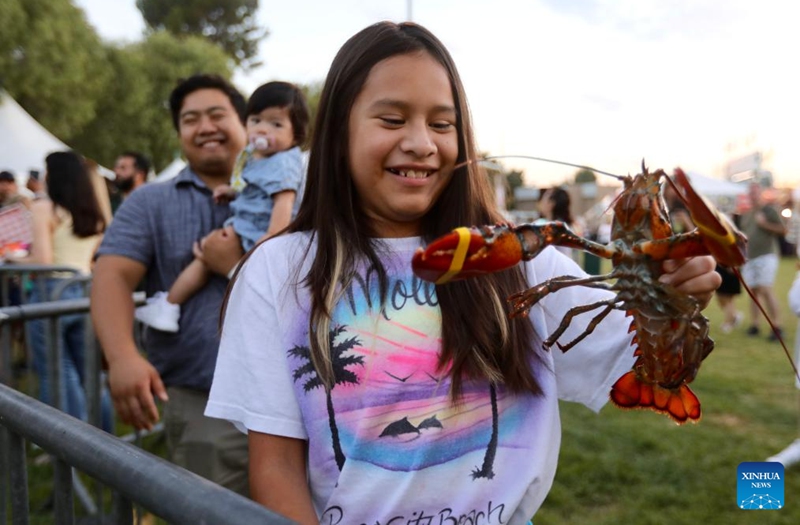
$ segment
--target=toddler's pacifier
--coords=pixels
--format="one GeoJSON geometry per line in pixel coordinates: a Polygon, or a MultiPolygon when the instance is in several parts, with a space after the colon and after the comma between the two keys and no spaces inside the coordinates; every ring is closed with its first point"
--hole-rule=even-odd
{"type": "Polygon", "coordinates": [[[250,139],[250,144],[252,149],[259,151],[266,151],[269,147],[269,141],[267,137],[263,136],[255,136],[250,139]]]}

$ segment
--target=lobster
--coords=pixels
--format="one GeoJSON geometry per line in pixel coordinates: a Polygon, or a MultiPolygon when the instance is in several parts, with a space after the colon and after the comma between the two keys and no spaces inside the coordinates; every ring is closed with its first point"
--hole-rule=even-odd
{"type": "Polygon", "coordinates": [[[677,167],[671,180],[662,169],[649,172],[643,162],[641,175],[621,177],[624,188],[612,205],[614,214],[611,242],[602,244],[578,236],[566,224],[557,221],[540,224],[506,225],[460,228],[433,241],[424,249],[420,248],[413,256],[412,269],[419,278],[438,284],[500,271],[535,257],[548,246],[555,245],[579,249],[611,260],[613,269],[605,275],[580,277],[564,276],[553,278],[510,296],[511,317],[526,315],[530,308],[546,296],[566,287],[585,286],[617,292],[607,300],[571,308],[557,329],[542,342],[546,350],[555,344],[565,353],[590,334],[598,324],[614,310],[624,310],[631,318],[635,361],[632,369],[616,381],[610,392],[610,400],[620,408],[647,408],[666,415],[679,424],[699,421],[701,414],[700,401],[688,386],[695,378],[701,363],[713,351],[714,343],[709,336],[709,323],[696,299],[660,282],[663,260],[710,254],[721,264],[735,268],[746,261],[746,238],[693,189],[685,173],[677,167]],[[686,204],[696,228],[689,232],[677,234],[673,232],[661,190],[661,181],[666,178],[686,204]],[[576,315],[597,311],[585,330],[572,341],[563,344],[558,341],[576,315]]]}

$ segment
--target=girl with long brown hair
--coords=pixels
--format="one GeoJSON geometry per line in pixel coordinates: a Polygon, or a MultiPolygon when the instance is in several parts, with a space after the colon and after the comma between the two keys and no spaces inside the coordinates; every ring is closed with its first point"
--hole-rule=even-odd
{"type": "MultiPolygon", "coordinates": [[[[548,250],[531,262],[503,273],[441,286],[426,283],[413,276],[410,264],[415,249],[458,226],[496,223],[500,218],[486,177],[472,161],[477,155],[466,97],[453,60],[439,39],[417,24],[384,22],[368,27],[351,38],[336,55],[323,89],[311,147],[306,190],[299,212],[288,233],[273,238],[251,251],[231,289],[224,320],[220,351],[206,415],[232,420],[249,435],[251,497],[300,523],[451,522],[526,523],[544,499],[554,477],[560,437],[558,398],[580,401],[597,410],[605,403],[611,386],[634,362],[623,313],[614,314],[568,354],[542,351],[540,335],[552,332],[570,306],[596,300],[607,293],[592,289],[560,292],[533,308],[529,318],[509,320],[505,297],[535,282],[581,269],[554,250],[548,250]]],[[[711,258],[695,258],[670,275],[673,284],[708,301],[716,283],[711,258]]]]}

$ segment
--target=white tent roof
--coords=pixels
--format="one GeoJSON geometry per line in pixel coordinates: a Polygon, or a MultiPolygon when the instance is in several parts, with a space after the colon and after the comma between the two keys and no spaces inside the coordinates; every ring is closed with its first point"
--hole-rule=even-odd
{"type": "MultiPolygon", "coordinates": [[[[53,135],[29,114],[4,90],[0,89],[0,152],[0,170],[8,170],[15,174],[19,182],[26,181],[30,170],[35,169],[44,175],[45,167],[45,157],[52,152],[72,149],[53,135]]],[[[113,171],[99,164],[98,172],[106,178],[113,180],[115,176],[113,171]]]]}
{"type": "Polygon", "coordinates": [[[723,197],[733,197],[747,193],[747,185],[709,177],[695,172],[686,172],[690,182],[697,193],[708,198],[723,197]]]}
{"type": "MultiPolygon", "coordinates": [[[[185,160],[179,157],[177,157],[167,166],[153,178],[151,182],[163,182],[171,179],[177,176],[180,172],[187,164],[185,160]]],[[[304,150],[303,155],[304,168],[307,170],[308,158],[308,152],[304,150]]]]}
{"type": "Polygon", "coordinates": [[[9,95],[4,90],[0,89],[0,149],[0,170],[7,170],[14,173],[19,181],[26,181],[29,170],[34,169],[44,173],[44,159],[51,152],[71,149],[43,127],[32,117],[9,95]]]}
{"type": "Polygon", "coordinates": [[[186,162],[179,157],[174,159],[171,163],[155,176],[152,182],[161,182],[172,179],[177,176],[180,171],[186,166],[186,162]]]}

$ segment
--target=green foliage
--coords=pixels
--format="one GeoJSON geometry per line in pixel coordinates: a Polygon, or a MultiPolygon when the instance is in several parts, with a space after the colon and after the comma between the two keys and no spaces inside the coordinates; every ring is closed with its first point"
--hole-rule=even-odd
{"type": "Polygon", "coordinates": [[[575,178],[575,183],[579,184],[586,183],[592,183],[596,182],[596,174],[592,171],[588,169],[581,169],[576,173],[575,178]]]}
{"type": "Polygon", "coordinates": [[[26,0],[22,2],[3,0],[0,16],[7,11],[11,19],[2,21],[2,38],[0,63],[3,67],[0,73],[7,91],[35,118],[61,140],[69,143],[76,132],[95,117],[97,101],[110,79],[104,51],[96,34],[81,11],[68,0],[26,0]],[[13,47],[9,52],[9,40],[13,47]],[[19,5],[25,14],[20,14],[19,5]]]}
{"type": "Polygon", "coordinates": [[[149,28],[156,30],[165,30],[177,35],[194,35],[206,38],[218,45],[232,58],[236,65],[248,69],[260,64],[255,60],[258,50],[258,42],[267,36],[267,31],[258,27],[255,18],[255,14],[258,8],[258,0],[137,0],[136,4],[149,28]]]}
{"type": "Polygon", "coordinates": [[[145,152],[149,155],[149,146],[146,126],[152,119],[148,116],[152,111],[152,92],[151,83],[145,75],[145,57],[135,51],[135,46],[120,48],[110,45],[105,48],[110,71],[114,79],[97,100],[97,117],[87,124],[75,138],[73,144],[75,148],[105,166],[112,166],[118,154],[124,150],[133,150],[145,152]]]}
{"type": "Polygon", "coordinates": [[[506,198],[507,208],[510,209],[514,209],[516,205],[514,194],[515,190],[524,185],[523,173],[522,171],[512,170],[506,174],[506,181],[508,188],[508,194],[506,198]]]}
{"type": "Polygon", "coordinates": [[[310,137],[313,136],[316,118],[318,110],[320,97],[324,81],[319,81],[306,85],[299,86],[304,95],[305,95],[309,110],[309,120],[310,124],[307,145],[310,145],[310,137]]]}
{"type": "Polygon", "coordinates": [[[25,26],[27,22],[27,16],[23,8],[21,0],[2,0],[0,3],[0,86],[2,86],[8,70],[13,66],[15,53],[20,48],[20,41],[22,41],[25,35],[25,26]]]}
{"type": "Polygon", "coordinates": [[[98,99],[98,117],[85,127],[75,141],[75,147],[102,164],[110,166],[121,151],[130,149],[141,151],[150,157],[156,170],[162,169],[178,155],[180,147],[168,107],[169,95],[178,80],[199,72],[216,73],[230,80],[232,74],[228,58],[222,50],[200,37],[177,37],[165,31],[159,31],[149,35],[145,41],[120,48],[107,47],[108,62],[115,80],[98,99]]]}
{"type": "Polygon", "coordinates": [[[523,171],[512,170],[506,174],[507,179],[509,187],[513,190],[514,189],[522,186],[524,182],[523,177],[523,171]]]}

